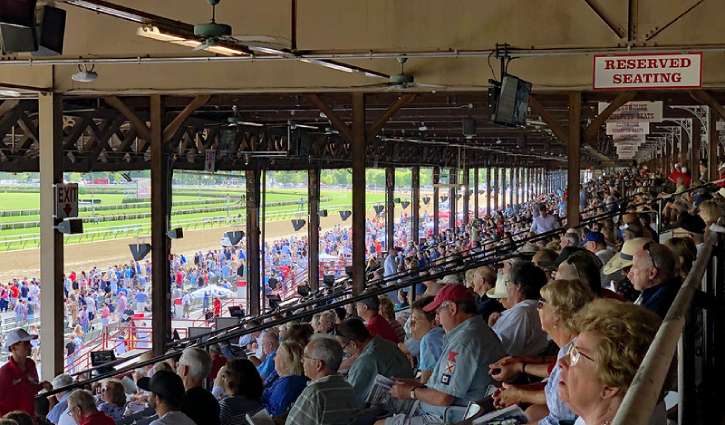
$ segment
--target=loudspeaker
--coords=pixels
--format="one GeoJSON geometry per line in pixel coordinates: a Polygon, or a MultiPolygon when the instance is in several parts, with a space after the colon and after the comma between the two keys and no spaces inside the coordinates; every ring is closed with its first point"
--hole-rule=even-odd
{"type": "Polygon", "coordinates": [[[40,56],[51,56],[62,55],[63,51],[65,26],[66,20],[66,12],[65,10],[49,6],[44,6],[42,10],[43,15],[39,28],[38,41],[38,50],[32,53],[33,55],[40,56]]]}
{"type": "Polygon", "coordinates": [[[342,220],[345,221],[351,216],[352,212],[353,211],[347,210],[342,210],[338,212],[342,220]]]}
{"type": "Polygon", "coordinates": [[[140,244],[130,244],[129,247],[131,251],[134,261],[140,261],[144,259],[148,254],[151,250],[151,244],[145,243],[140,244]]]}
{"type": "Polygon", "coordinates": [[[174,228],[176,229],[169,230],[167,233],[167,237],[171,239],[179,239],[183,238],[183,229],[181,228],[174,228]]]}
{"type": "Polygon", "coordinates": [[[37,43],[35,29],[34,27],[27,27],[5,24],[0,24],[0,48],[3,53],[30,52],[37,50],[37,43]]]}
{"type": "Polygon", "coordinates": [[[293,228],[295,231],[299,231],[306,223],[306,221],[302,219],[293,219],[291,221],[293,228]]]}
{"type": "Polygon", "coordinates": [[[446,202],[448,200],[448,196],[441,196],[440,199],[441,202],[446,202]]]}
{"type": "Polygon", "coordinates": [[[403,209],[407,209],[410,204],[410,202],[408,201],[403,201],[402,200],[401,205],[403,209]]]}
{"type": "Polygon", "coordinates": [[[324,209],[323,210],[319,210],[318,213],[319,217],[327,217],[328,215],[328,210],[324,209]]]}
{"type": "Polygon", "coordinates": [[[374,209],[377,215],[380,215],[384,210],[384,206],[382,205],[374,205],[374,209]]]}
{"type": "Polygon", "coordinates": [[[81,218],[67,218],[58,224],[56,228],[60,232],[64,234],[78,234],[83,233],[83,224],[81,218]]]}
{"type": "Polygon", "coordinates": [[[463,135],[467,138],[471,138],[475,136],[476,134],[476,121],[472,118],[464,118],[463,121],[463,135]]]}
{"type": "Polygon", "coordinates": [[[425,196],[422,198],[425,205],[429,204],[429,203],[431,199],[429,196],[425,196]]]}
{"type": "Polygon", "coordinates": [[[394,203],[398,203],[397,204],[401,203],[401,198],[397,197],[399,198],[394,198],[394,203]]]}
{"type": "Polygon", "coordinates": [[[234,246],[238,245],[244,236],[244,232],[242,231],[228,231],[230,232],[225,232],[224,236],[228,239],[231,245],[234,246]]]}

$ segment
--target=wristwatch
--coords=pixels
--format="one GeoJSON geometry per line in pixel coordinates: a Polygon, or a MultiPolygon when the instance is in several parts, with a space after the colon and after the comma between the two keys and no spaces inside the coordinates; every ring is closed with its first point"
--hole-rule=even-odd
{"type": "Polygon", "coordinates": [[[415,392],[416,388],[415,386],[414,388],[412,388],[409,395],[411,400],[415,400],[416,398],[415,392]]]}

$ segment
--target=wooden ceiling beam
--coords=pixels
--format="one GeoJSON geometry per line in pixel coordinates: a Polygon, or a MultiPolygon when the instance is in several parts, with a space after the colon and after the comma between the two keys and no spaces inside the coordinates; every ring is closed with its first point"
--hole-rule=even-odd
{"type": "Polygon", "coordinates": [[[141,120],[135,112],[124,103],[121,99],[116,96],[106,96],[102,99],[109,105],[117,110],[128,119],[135,128],[140,137],[148,141],[151,141],[151,133],[149,128],[145,122],[141,120]]]}
{"type": "Polygon", "coordinates": [[[584,142],[591,144],[595,141],[601,126],[605,124],[606,120],[618,109],[625,104],[633,100],[637,95],[637,91],[630,91],[619,94],[600,114],[595,117],[587,128],[584,135],[584,142]]]}
{"type": "Polygon", "coordinates": [[[352,143],[352,133],[351,129],[325,102],[316,94],[309,94],[305,97],[322,112],[325,114],[335,128],[345,139],[348,143],[352,143]]]}
{"type": "Polygon", "coordinates": [[[370,139],[374,138],[382,129],[389,120],[402,108],[410,103],[416,98],[416,94],[410,93],[411,94],[406,94],[400,97],[383,113],[381,117],[376,120],[369,129],[367,136],[370,139]]]}
{"type": "Polygon", "coordinates": [[[556,137],[561,144],[568,145],[568,137],[567,133],[554,118],[534,96],[530,96],[529,99],[529,104],[531,107],[533,113],[539,115],[556,137]]]}
{"type": "Polygon", "coordinates": [[[209,102],[211,95],[201,95],[195,97],[166,127],[163,132],[163,138],[164,142],[169,142],[183,124],[191,115],[194,112],[199,108],[209,102]]]}

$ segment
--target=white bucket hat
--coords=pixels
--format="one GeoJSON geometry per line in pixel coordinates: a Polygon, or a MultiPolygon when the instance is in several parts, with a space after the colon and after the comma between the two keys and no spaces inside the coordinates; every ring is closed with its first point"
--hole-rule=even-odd
{"type": "Polygon", "coordinates": [[[28,332],[21,328],[19,328],[11,331],[7,334],[5,342],[7,349],[10,350],[10,347],[20,342],[34,340],[38,338],[38,336],[29,334],[28,332]]]}

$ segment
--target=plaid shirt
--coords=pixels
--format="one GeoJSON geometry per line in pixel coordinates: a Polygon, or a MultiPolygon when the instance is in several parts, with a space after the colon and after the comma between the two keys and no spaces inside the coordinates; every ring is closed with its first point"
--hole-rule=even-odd
{"type": "Polygon", "coordinates": [[[309,383],[292,407],[286,421],[286,425],[340,425],[352,423],[361,407],[354,393],[352,386],[340,375],[330,375],[309,383]]]}

